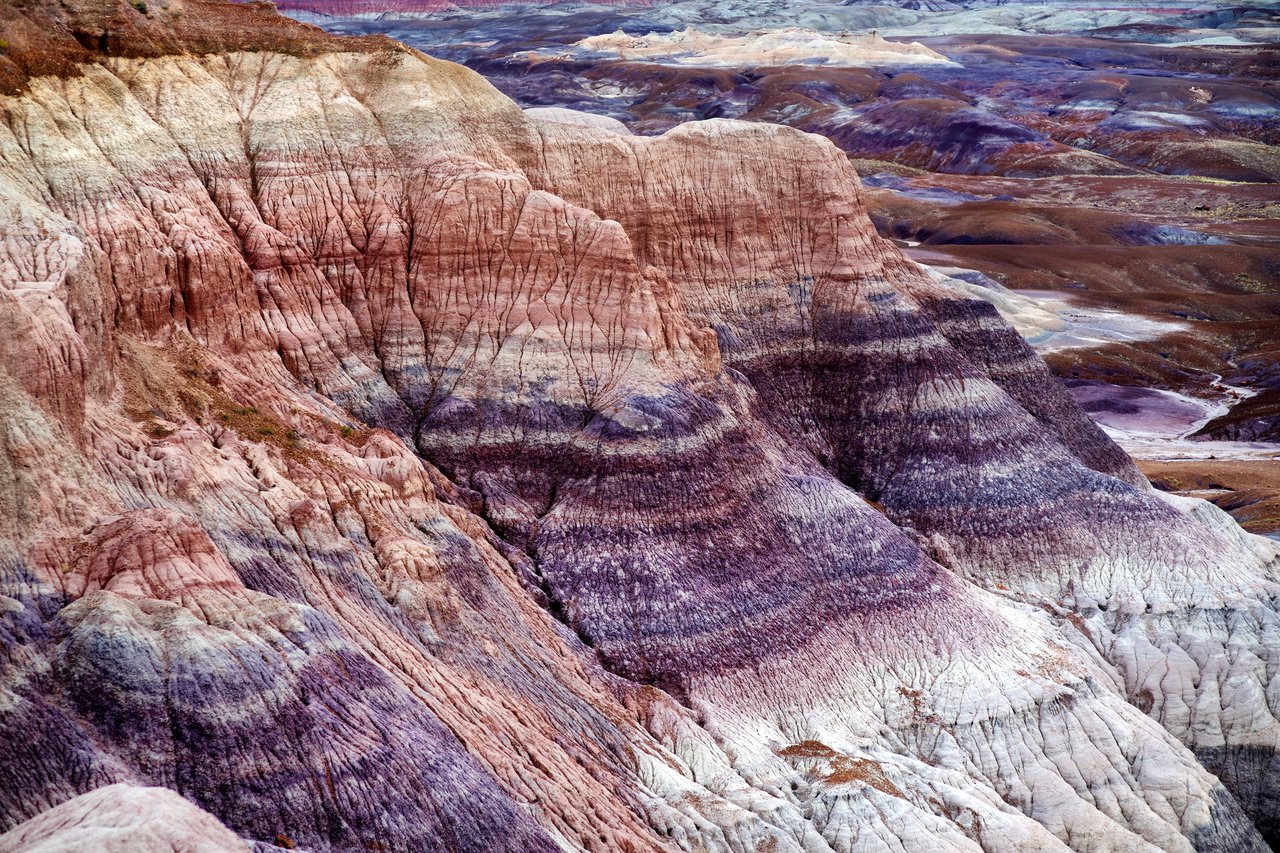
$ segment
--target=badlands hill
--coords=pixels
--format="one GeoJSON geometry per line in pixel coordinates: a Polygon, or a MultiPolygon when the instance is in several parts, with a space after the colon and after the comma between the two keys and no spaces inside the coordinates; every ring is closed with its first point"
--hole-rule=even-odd
{"type": "Polygon", "coordinates": [[[257,7],[198,0],[143,4],[35,1],[7,6],[0,175],[0,848],[461,851],[1260,850],[1280,832],[1277,551],[1207,503],[1156,493],[990,305],[943,286],[874,231],[853,166],[829,140],[784,127],[713,120],[639,138],[617,123],[562,110],[523,111],[474,73],[382,39],[340,40],[257,7]]]}
{"type": "Polygon", "coordinates": [[[827,137],[849,156],[862,178],[867,209],[879,232],[977,297],[994,302],[1045,358],[1053,372],[1162,489],[1212,500],[1254,532],[1280,537],[1280,265],[1280,121],[1277,11],[1265,8],[1009,3],[842,4],[777,0],[675,0],[650,6],[552,3],[409,14],[385,0],[382,17],[345,16],[333,0],[316,0],[289,13],[318,23],[331,33],[381,34],[473,68],[523,106],[568,108],[614,118],[638,135],[657,135],[689,121],[721,117],[780,124],[827,137]],[[1026,317],[1007,298],[1012,289],[1026,317]]]}

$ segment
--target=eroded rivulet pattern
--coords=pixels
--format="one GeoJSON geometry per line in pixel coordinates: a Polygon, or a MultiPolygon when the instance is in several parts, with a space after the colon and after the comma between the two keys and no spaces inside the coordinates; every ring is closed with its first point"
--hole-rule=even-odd
{"type": "Polygon", "coordinates": [[[1275,552],[1202,502],[1173,504],[1153,493],[993,311],[936,286],[869,226],[854,173],[831,143],[787,129],[714,120],[642,139],[609,122],[551,110],[523,113],[471,72],[390,46],[308,56],[264,51],[103,60],[5,97],[0,131],[2,540],[0,778],[0,844],[21,847],[37,834],[108,838],[129,809],[148,816],[150,838],[341,849],[1061,850],[1258,849],[1277,815],[1265,772],[1277,744],[1275,552]]]}

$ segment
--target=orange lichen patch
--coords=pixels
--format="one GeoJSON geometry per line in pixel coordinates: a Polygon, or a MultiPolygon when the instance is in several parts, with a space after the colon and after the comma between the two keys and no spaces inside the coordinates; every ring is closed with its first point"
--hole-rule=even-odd
{"type": "Polygon", "coordinates": [[[756,846],[757,853],[776,853],[778,846],[778,839],[775,837],[768,837],[756,846]]]}
{"type": "Polygon", "coordinates": [[[331,437],[340,438],[342,442],[356,448],[363,448],[378,431],[357,420],[342,423],[312,412],[294,409],[292,414],[303,419],[300,423],[304,426],[303,431],[307,436],[324,441],[331,437]]]}
{"type": "Polygon", "coordinates": [[[279,448],[285,457],[296,462],[314,461],[318,457],[302,445],[302,437],[299,432],[271,414],[260,410],[254,406],[240,406],[222,394],[220,399],[215,398],[211,402],[219,420],[246,440],[269,444],[279,448]]]}
{"type": "Polygon", "coordinates": [[[339,433],[343,440],[356,447],[363,447],[369,440],[373,434],[373,430],[366,428],[354,428],[343,424],[339,429],[339,433]]]}
{"type": "Polygon", "coordinates": [[[828,759],[840,755],[834,750],[817,740],[807,740],[788,746],[777,752],[780,756],[791,758],[821,758],[828,759]]]}
{"type": "Polygon", "coordinates": [[[778,755],[791,759],[815,759],[825,764],[825,768],[818,771],[816,775],[822,782],[832,785],[855,783],[865,784],[891,796],[904,797],[903,792],[886,776],[880,763],[868,759],[852,757],[839,752],[819,741],[809,739],[778,750],[778,755]]]}
{"type": "Polygon", "coordinates": [[[160,439],[166,438],[175,432],[173,429],[155,420],[149,420],[144,427],[144,431],[153,438],[160,439]]]}
{"type": "MultiPolygon", "coordinates": [[[[191,421],[204,425],[215,423],[230,428],[245,440],[274,445],[288,459],[295,462],[316,461],[319,456],[302,445],[303,436],[297,429],[274,414],[237,401],[215,384],[220,381],[218,371],[207,366],[200,348],[192,342],[161,348],[126,338],[122,342],[119,372],[124,390],[124,412],[143,425],[143,430],[153,438],[162,439],[176,432],[170,424],[191,421]]],[[[340,426],[324,420],[326,433],[340,431],[340,426]]]]}
{"type": "Polygon", "coordinates": [[[898,692],[910,701],[913,713],[920,723],[936,725],[941,723],[941,719],[934,713],[926,708],[922,691],[904,686],[899,686],[898,692]]]}
{"type": "Polygon", "coordinates": [[[207,396],[200,386],[205,385],[198,357],[192,352],[177,348],[161,348],[127,337],[120,338],[120,356],[117,363],[118,377],[123,390],[123,411],[133,420],[146,424],[148,431],[154,433],[159,421],[178,421],[200,410],[207,396]]]}
{"type": "Polygon", "coordinates": [[[831,762],[830,771],[823,781],[833,785],[838,784],[859,783],[867,785],[883,793],[904,799],[904,793],[884,774],[882,764],[871,760],[840,755],[831,762]]]}

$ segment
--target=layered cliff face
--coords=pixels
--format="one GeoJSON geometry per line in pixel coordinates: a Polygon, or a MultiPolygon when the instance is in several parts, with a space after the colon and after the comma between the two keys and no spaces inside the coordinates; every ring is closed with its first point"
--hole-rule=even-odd
{"type": "MultiPolygon", "coordinates": [[[[0,848],[62,835],[105,847],[126,813],[141,815],[138,838],[315,849],[464,850],[1259,849],[1276,816],[1265,767],[1274,760],[1275,551],[1206,505],[1159,498],[992,309],[940,287],[873,232],[848,161],[827,141],[792,130],[715,120],[640,139],[616,124],[558,111],[522,112],[473,73],[379,41],[304,49],[311,30],[271,18],[272,50],[230,50],[149,37],[57,75],[28,75],[4,101],[0,145],[2,312],[0,740],[0,848]]],[[[228,7],[189,1],[130,24],[146,35],[181,11],[190,27],[228,7]]]]}
{"type": "Polygon", "coordinates": [[[510,5],[494,10],[412,13],[388,3],[384,17],[357,15],[321,0],[291,11],[336,33],[381,33],[473,68],[522,105],[566,107],[619,119],[639,135],[657,135],[684,122],[719,117],[781,124],[826,136],[854,160],[872,221],[913,259],[959,279],[966,292],[995,303],[1046,359],[1052,371],[1161,489],[1211,500],[1252,531],[1270,536],[1280,525],[1280,449],[1275,448],[1280,324],[1276,174],[1280,99],[1274,73],[1275,12],[1264,10],[1097,9],[963,3],[968,8],[846,4],[674,0],[646,7],[510,5]],[[1007,290],[1027,291],[1013,312],[1007,290]]]}

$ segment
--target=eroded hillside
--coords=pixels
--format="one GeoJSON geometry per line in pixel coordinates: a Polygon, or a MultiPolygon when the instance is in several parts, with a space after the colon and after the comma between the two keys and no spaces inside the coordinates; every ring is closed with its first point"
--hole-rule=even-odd
{"type": "MultiPolygon", "coordinates": [[[[375,39],[351,45],[254,8],[263,46],[214,47],[201,20],[236,20],[234,6],[172,0],[166,10],[92,9],[105,34],[57,74],[25,73],[4,101],[0,139],[0,395],[0,627],[0,828],[0,848],[20,849],[37,836],[101,839],[132,813],[136,845],[186,838],[322,850],[581,850],[1260,849],[1275,826],[1274,755],[1275,549],[1207,504],[1156,494],[993,308],[937,284],[872,228],[854,168],[829,141],[788,128],[717,121],[684,125],[651,139],[576,113],[521,110],[472,72],[375,39]],[[112,41],[117,18],[137,33],[112,41]]],[[[77,32],[89,11],[23,13],[77,32]]]]}

